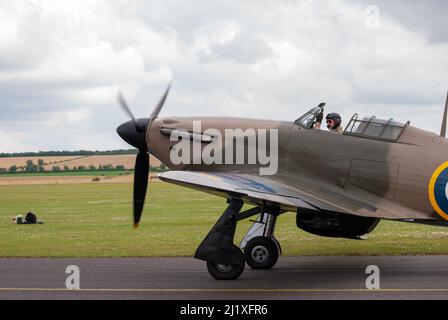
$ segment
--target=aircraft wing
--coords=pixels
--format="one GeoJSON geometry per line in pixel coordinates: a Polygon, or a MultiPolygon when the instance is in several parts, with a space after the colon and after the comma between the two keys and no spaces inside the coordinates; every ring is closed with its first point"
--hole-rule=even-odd
{"type": "Polygon", "coordinates": [[[358,190],[358,194],[352,196],[324,188],[321,184],[304,181],[294,180],[293,185],[270,177],[244,173],[212,172],[170,171],[159,174],[159,178],[164,181],[195,189],[219,196],[226,197],[233,196],[242,198],[245,202],[261,206],[265,200],[277,204],[285,211],[295,211],[300,208],[304,208],[319,211],[323,210],[351,214],[360,216],[393,219],[420,218],[419,213],[413,213],[412,217],[407,213],[401,214],[393,202],[385,200],[366,191],[358,190]]]}
{"type": "Polygon", "coordinates": [[[276,203],[293,208],[302,207],[300,208],[316,209],[305,201],[296,196],[292,196],[281,190],[281,186],[266,182],[246,174],[222,173],[194,172],[190,171],[171,171],[159,174],[159,178],[163,181],[170,182],[210,193],[215,195],[227,197],[228,195],[232,195],[245,198],[254,204],[262,205],[263,200],[267,200],[276,203]]]}

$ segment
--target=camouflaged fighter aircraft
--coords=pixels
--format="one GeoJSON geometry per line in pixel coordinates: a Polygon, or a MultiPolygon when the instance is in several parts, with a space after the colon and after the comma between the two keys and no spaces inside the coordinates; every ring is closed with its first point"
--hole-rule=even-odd
{"type": "MultiPolygon", "coordinates": [[[[216,279],[236,279],[243,273],[245,262],[254,269],[269,269],[275,265],[281,252],[280,245],[274,236],[276,220],[281,213],[296,212],[297,227],[311,233],[322,236],[361,239],[375,228],[381,219],[448,226],[448,141],[445,137],[448,102],[448,95],[440,135],[416,128],[407,123],[368,117],[359,117],[356,113],[350,120],[342,134],[313,129],[317,114],[323,112],[324,103],[312,109],[294,122],[215,117],[194,118],[190,117],[158,117],[169,91],[170,85],[149,118],[137,119],[133,116],[123,97],[119,94],[119,103],[132,119],[117,128],[118,134],[127,142],[139,150],[135,164],[134,197],[134,226],[139,224],[147,189],[149,166],[149,153],[156,157],[172,170],[158,175],[161,180],[217,195],[227,199],[228,206],[221,217],[197,249],[194,257],[206,261],[209,273],[216,279]],[[269,141],[268,130],[276,129],[278,133],[278,171],[272,175],[259,175],[260,161],[255,164],[206,164],[200,161],[193,161],[189,164],[173,163],[171,153],[178,143],[177,139],[169,139],[174,134],[197,142],[202,150],[216,139],[214,135],[205,134],[210,127],[225,135],[225,129],[265,129],[257,131],[257,139],[269,141]],[[233,242],[237,222],[256,215],[260,215],[238,247],[233,242]],[[193,132],[194,121],[201,120],[202,132],[193,132]],[[241,211],[244,203],[255,206],[245,211],[241,211]]],[[[249,151],[245,142],[245,151],[249,151]]]]}

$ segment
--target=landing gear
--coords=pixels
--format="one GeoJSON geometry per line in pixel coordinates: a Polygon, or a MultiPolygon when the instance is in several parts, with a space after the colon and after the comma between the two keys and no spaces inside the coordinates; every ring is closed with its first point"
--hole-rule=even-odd
{"type": "Polygon", "coordinates": [[[208,270],[211,276],[219,280],[232,280],[238,278],[244,270],[245,263],[243,254],[239,248],[233,244],[233,240],[236,228],[237,220],[237,216],[244,203],[238,199],[232,199],[228,207],[215,225],[197,249],[195,254],[195,258],[206,261],[208,270]]]}
{"type": "Polygon", "coordinates": [[[258,220],[253,224],[242,241],[240,247],[244,249],[244,256],[247,263],[250,266],[254,269],[270,269],[275,266],[281,253],[281,249],[280,245],[273,235],[275,229],[276,221],[279,211],[265,208],[264,209],[258,220]]]}
{"type": "Polygon", "coordinates": [[[208,271],[212,277],[218,280],[233,280],[239,277],[242,273],[244,271],[245,263],[244,255],[239,248],[235,246],[235,247],[240,253],[240,259],[239,264],[226,264],[228,265],[220,264],[216,264],[212,262],[207,262],[207,267],[208,271]]]}
{"type": "Polygon", "coordinates": [[[276,243],[272,238],[264,237],[255,237],[249,241],[246,245],[244,249],[244,257],[248,265],[255,269],[271,269],[277,262],[278,258],[280,254],[280,251],[276,243]]]}
{"type": "Polygon", "coordinates": [[[256,207],[240,213],[244,201],[237,199],[231,199],[228,207],[220,218],[197,249],[195,254],[195,258],[206,261],[208,270],[211,276],[218,280],[233,280],[239,277],[244,270],[246,260],[253,269],[268,269],[273,267],[277,261],[281,250],[273,235],[276,219],[280,211],[276,209],[264,207],[256,207]],[[244,239],[241,246],[244,250],[244,255],[241,249],[233,244],[233,239],[238,221],[261,213],[260,217],[257,222],[253,225],[244,239]]]}

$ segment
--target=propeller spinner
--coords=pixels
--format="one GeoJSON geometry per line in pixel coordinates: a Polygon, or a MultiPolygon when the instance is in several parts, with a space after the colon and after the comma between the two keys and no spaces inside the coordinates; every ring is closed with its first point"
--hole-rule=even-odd
{"type": "Polygon", "coordinates": [[[133,199],[134,221],[134,228],[138,227],[141,218],[148,186],[149,170],[150,170],[149,155],[146,138],[146,133],[150,126],[153,120],[157,118],[162,109],[171,87],[171,81],[162,97],[152,112],[150,118],[136,119],[122,94],[119,91],[117,98],[118,101],[124,111],[131,119],[131,120],[122,124],[117,128],[117,132],[122,139],[139,150],[136,159],[134,171],[134,192],[133,199]]]}

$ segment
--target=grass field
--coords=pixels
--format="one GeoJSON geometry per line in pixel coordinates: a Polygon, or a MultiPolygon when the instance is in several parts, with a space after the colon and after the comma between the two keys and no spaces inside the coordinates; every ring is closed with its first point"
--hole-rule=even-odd
{"type": "MultiPolygon", "coordinates": [[[[224,199],[161,182],[155,182],[150,184],[150,191],[141,226],[136,231],[131,228],[131,212],[132,183],[95,184],[29,185],[0,186],[0,257],[101,257],[124,256],[191,256],[201,241],[219,217],[226,206],[224,199]],[[15,225],[11,223],[12,217],[18,214],[24,214],[30,210],[36,213],[38,218],[46,222],[42,225],[15,225]]],[[[284,255],[374,255],[415,254],[448,254],[448,229],[403,223],[382,221],[366,241],[318,237],[299,230],[295,225],[295,214],[289,213],[279,217],[276,235],[282,245],[284,255]]],[[[239,242],[250,224],[245,221],[239,224],[235,240],[239,242]]]]}

